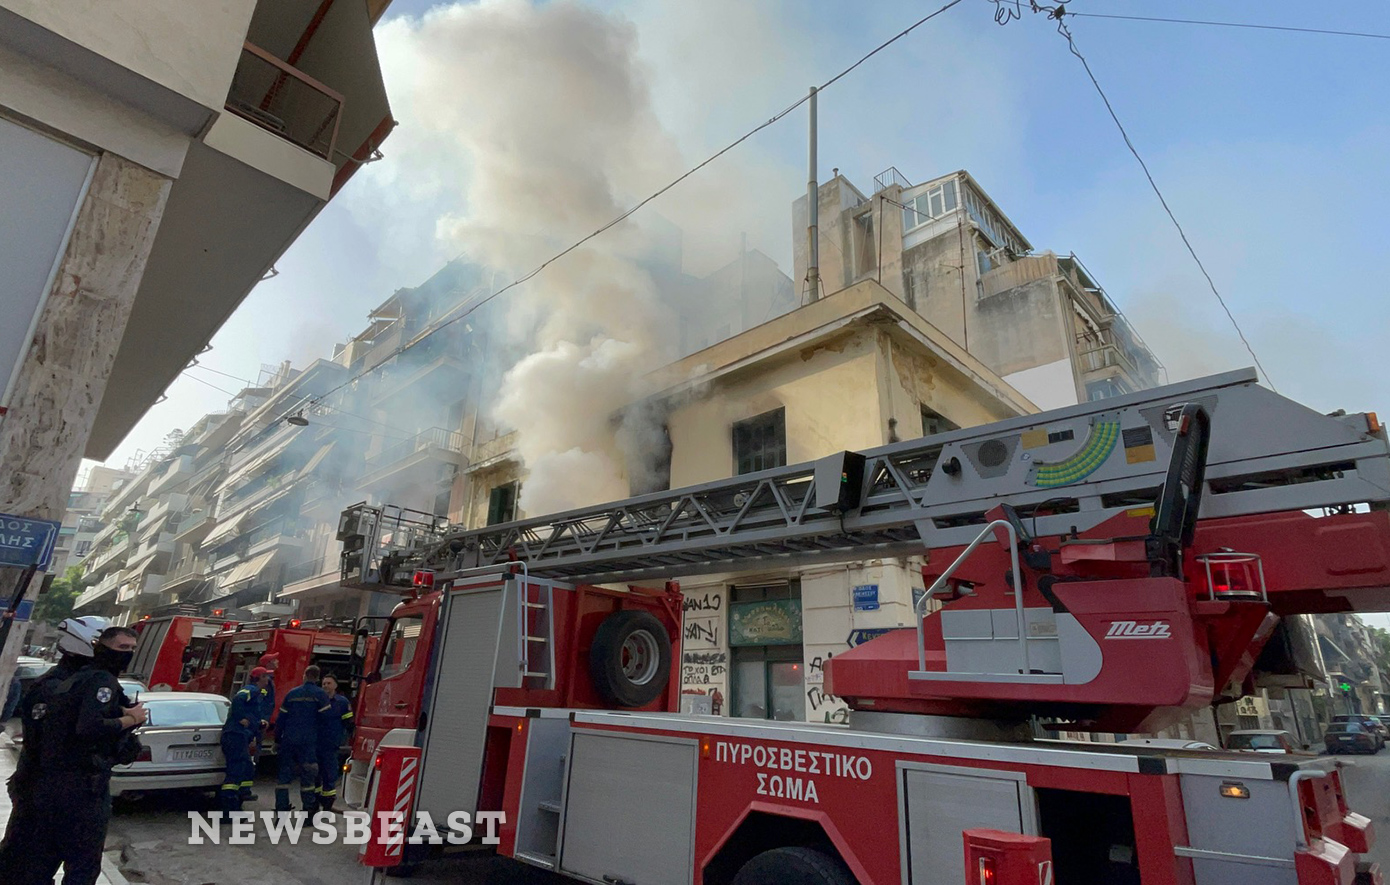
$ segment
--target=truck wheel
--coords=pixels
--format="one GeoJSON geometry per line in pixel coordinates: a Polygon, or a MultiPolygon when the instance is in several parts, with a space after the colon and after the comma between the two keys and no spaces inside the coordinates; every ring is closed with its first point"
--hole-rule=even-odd
{"type": "Polygon", "coordinates": [[[754,857],[742,866],[734,879],[732,885],[833,885],[855,885],[856,880],[845,864],[838,858],[819,850],[801,847],[783,847],[764,852],[754,857]]]}
{"type": "Polygon", "coordinates": [[[606,618],[596,632],[590,654],[590,669],[596,688],[603,697],[621,706],[641,707],[657,699],[667,690],[671,669],[671,651],[668,633],[660,621],[648,612],[626,610],[616,612],[606,618]]]}

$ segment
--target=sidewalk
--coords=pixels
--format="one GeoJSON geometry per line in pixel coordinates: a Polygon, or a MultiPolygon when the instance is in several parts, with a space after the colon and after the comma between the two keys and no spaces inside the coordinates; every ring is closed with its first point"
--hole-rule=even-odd
{"type": "MultiPolygon", "coordinates": [[[[9,735],[0,736],[0,829],[7,826],[11,808],[8,792],[3,786],[15,769],[17,748],[9,735]]],[[[128,881],[121,875],[115,861],[120,852],[108,850],[103,861],[103,873],[97,880],[97,885],[129,885],[128,881]]],[[[64,880],[61,870],[54,882],[59,884],[64,880]]],[[[11,720],[12,724],[17,724],[17,720],[11,720]]]]}

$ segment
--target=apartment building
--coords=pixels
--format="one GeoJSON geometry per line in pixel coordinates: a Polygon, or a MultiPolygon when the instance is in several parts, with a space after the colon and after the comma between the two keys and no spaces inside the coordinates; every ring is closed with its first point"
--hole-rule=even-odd
{"type": "Polygon", "coordinates": [[[135,476],[136,472],[97,465],[89,470],[83,482],[69,494],[68,503],[55,546],[50,573],[62,577],[69,567],[81,565],[92,548],[96,536],[105,526],[100,517],[108,497],[135,476]]]}
{"type": "MultiPolygon", "coordinates": [[[[819,274],[826,294],[864,279],[874,279],[1041,408],[1050,409],[1156,386],[1167,379],[1162,365],[1076,256],[1038,251],[969,173],[961,170],[914,185],[893,168],[876,177],[873,195],[866,195],[838,173],[819,190],[819,274]]],[[[806,277],[807,198],[801,197],[793,207],[796,279],[806,277]]]]}

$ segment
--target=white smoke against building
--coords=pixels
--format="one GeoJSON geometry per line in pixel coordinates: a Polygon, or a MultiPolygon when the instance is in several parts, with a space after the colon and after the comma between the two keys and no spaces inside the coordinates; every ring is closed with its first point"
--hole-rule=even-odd
{"type": "MultiPolygon", "coordinates": [[[[400,105],[412,115],[412,142],[425,150],[427,163],[455,150],[464,170],[464,206],[439,218],[437,232],[471,261],[495,271],[500,279],[518,279],[573,242],[602,227],[683,170],[685,161],[654,113],[633,25],[620,17],[571,2],[536,4],[522,0],[486,0],[477,4],[449,6],[383,25],[377,34],[387,66],[395,59],[411,61],[411,83],[400,105]]],[[[647,408],[623,409],[649,393],[647,373],[676,356],[683,321],[652,276],[658,257],[676,251],[677,262],[706,271],[729,258],[699,260],[711,241],[740,236],[727,217],[733,192],[754,200],[758,186],[779,187],[779,176],[744,165],[690,184],[652,209],[674,216],[684,235],[672,245],[672,226],[653,213],[641,213],[547,267],[543,273],[503,295],[503,324],[514,341],[526,341],[529,351],[504,376],[493,414],[499,423],[517,431],[517,450],[528,472],[519,504],[531,516],[629,495],[630,472],[651,461],[649,449],[660,434],[660,415],[647,408]]],[[[783,191],[766,200],[775,234],[785,238],[785,208],[793,194],[783,191]]]]}

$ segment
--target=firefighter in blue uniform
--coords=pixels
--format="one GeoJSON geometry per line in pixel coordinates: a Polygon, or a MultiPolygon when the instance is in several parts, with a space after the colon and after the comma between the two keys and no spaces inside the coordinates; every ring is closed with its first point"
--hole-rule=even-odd
{"type": "Polygon", "coordinates": [[[319,809],[331,812],[337,795],[336,788],[340,773],[339,749],[351,733],[353,726],[353,713],[351,701],[344,695],[338,693],[338,680],[330,673],[323,676],[321,684],[329,700],[330,708],[323,716],[319,733],[319,809]]]}
{"type": "Polygon", "coordinates": [[[319,667],[311,665],[304,670],[304,683],[286,693],[275,722],[276,747],[279,763],[278,783],[276,793],[276,811],[290,811],[289,785],[298,774],[301,786],[300,792],[303,810],[312,813],[317,807],[319,733],[326,714],[332,709],[328,696],[318,684],[321,675],[319,667]]]}
{"type": "MultiPolygon", "coordinates": [[[[279,653],[265,653],[259,660],[257,669],[265,670],[269,679],[252,694],[257,706],[259,725],[252,754],[252,762],[253,768],[262,755],[264,738],[269,734],[269,728],[276,706],[276,688],[274,677],[279,665],[279,653]]],[[[242,801],[250,801],[255,798],[251,791],[251,784],[246,784],[241,790],[242,801]]]]}
{"type": "Polygon", "coordinates": [[[251,793],[255,773],[254,748],[261,731],[260,693],[270,679],[270,671],[257,666],[250,674],[250,681],[233,696],[231,707],[221,734],[221,745],[226,763],[226,775],[218,797],[224,811],[240,811],[244,802],[256,798],[251,793]]]}

